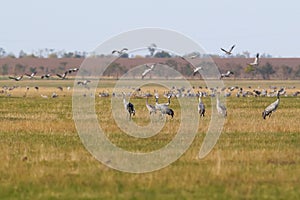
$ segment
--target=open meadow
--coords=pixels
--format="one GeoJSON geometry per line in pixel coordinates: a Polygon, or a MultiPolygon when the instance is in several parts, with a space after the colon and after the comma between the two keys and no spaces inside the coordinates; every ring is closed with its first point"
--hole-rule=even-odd
{"type": "MultiPolygon", "coordinates": [[[[0,161],[0,199],[300,199],[300,124],[300,96],[292,96],[296,91],[300,91],[300,81],[242,81],[228,80],[224,81],[225,87],[238,86],[250,91],[266,88],[271,91],[270,86],[285,87],[287,96],[282,95],[280,104],[276,112],[265,120],[262,117],[262,111],[271,103],[275,101],[277,97],[257,97],[251,96],[236,98],[236,90],[232,91],[232,95],[226,98],[226,105],[228,113],[225,122],[222,133],[214,149],[203,159],[198,158],[199,151],[209,125],[211,112],[210,97],[204,97],[203,101],[206,106],[206,116],[200,119],[196,137],[188,150],[175,162],[161,170],[142,174],[134,174],[117,171],[106,166],[94,158],[83,145],[77,133],[72,112],[72,91],[75,80],[25,80],[17,82],[3,79],[0,83],[1,87],[19,86],[10,91],[7,89],[0,94],[0,161]],[[58,98],[50,98],[54,91],[58,98]],[[43,99],[41,95],[49,97],[43,99]],[[63,90],[57,88],[61,86],[63,90]]],[[[111,96],[115,81],[111,80],[102,80],[95,97],[91,97],[88,89],[85,98],[95,98],[96,106],[96,111],[100,124],[110,140],[118,146],[129,151],[137,151],[148,152],[162,147],[170,142],[176,133],[180,122],[180,107],[176,97],[172,98],[170,107],[174,110],[175,115],[173,119],[168,118],[161,132],[153,137],[145,139],[136,139],[123,133],[114,122],[110,108],[111,96]],[[108,92],[110,97],[99,97],[98,92],[108,92]]],[[[132,120],[136,123],[142,125],[148,124],[150,120],[149,114],[145,106],[145,98],[134,97],[129,100],[135,105],[136,113],[132,120]]],[[[166,89],[156,85],[149,85],[141,91],[153,93],[155,88],[160,94],[160,102],[168,101],[162,94],[166,89]]],[[[191,80],[195,92],[206,90],[204,81],[191,80]]],[[[151,96],[148,103],[155,104],[155,99],[151,96]]],[[[178,97],[182,98],[197,98],[195,97],[178,97]]]]}

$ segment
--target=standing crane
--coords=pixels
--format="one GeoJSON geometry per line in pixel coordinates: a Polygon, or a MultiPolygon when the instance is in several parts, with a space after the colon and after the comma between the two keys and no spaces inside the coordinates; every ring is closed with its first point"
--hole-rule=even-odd
{"type": "Polygon", "coordinates": [[[146,102],[146,106],[151,116],[152,113],[156,113],[156,109],[154,105],[150,105],[148,102],[148,97],[147,95],[146,102]]]}
{"type": "Polygon", "coordinates": [[[174,113],[174,112],[171,108],[167,107],[164,107],[161,111],[161,112],[164,116],[165,114],[170,115],[173,119],[174,113]]]}
{"type": "Polygon", "coordinates": [[[125,97],[125,93],[123,93],[123,102],[125,110],[126,111],[128,111],[129,115],[129,120],[131,120],[131,115],[133,115],[134,117],[135,113],[134,105],[126,100],[125,97]]]}
{"type": "Polygon", "coordinates": [[[171,95],[168,96],[168,103],[163,103],[159,104],[158,101],[158,95],[155,95],[156,104],[155,105],[155,109],[160,111],[162,116],[166,114],[169,115],[173,118],[174,114],[174,112],[170,107],[169,109],[171,95]]]}
{"type": "Polygon", "coordinates": [[[267,116],[271,117],[272,112],[275,112],[279,105],[280,101],[280,93],[285,89],[280,89],[277,93],[277,100],[269,105],[269,107],[268,105],[262,113],[263,120],[264,119],[266,119],[266,115],[267,116]]]}
{"type": "Polygon", "coordinates": [[[156,103],[155,106],[156,110],[162,110],[164,108],[169,106],[170,105],[170,101],[171,95],[168,96],[168,102],[166,103],[160,103],[159,105],[158,101],[158,97],[159,98],[157,94],[155,96],[156,103]]]}
{"type": "Polygon", "coordinates": [[[202,92],[199,92],[199,99],[198,97],[199,102],[198,107],[198,111],[200,115],[200,117],[204,117],[205,113],[205,106],[203,102],[202,101],[202,92]]]}
{"type": "Polygon", "coordinates": [[[220,114],[224,117],[228,116],[227,115],[227,110],[224,104],[221,103],[219,99],[219,95],[218,93],[216,97],[217,99],[217,104],[216,105],[218,113],[220,114]]]}

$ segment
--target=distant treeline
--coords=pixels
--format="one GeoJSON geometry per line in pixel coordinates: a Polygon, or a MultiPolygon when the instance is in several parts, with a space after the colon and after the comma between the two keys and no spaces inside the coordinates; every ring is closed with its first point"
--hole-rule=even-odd
{"type": "MultiPolygon", "coordinates": [[[[266,79],[264,80],[273,79],[300,79],[300,58],[261,58],[260,65],[256,67],[252,67],[247,64],[251,62],[253,58],[215,58],[213,58],[221,73],[223,73],[229,70],[234,72],[234,75],[229,79],[266,79]]],[[[9,75],[18,75],[26,73],[36,72],[39,74],[51,73],[52,74],[61,73],[70,68],[79,67],[85,58],[37,58],[33,57],[15,58],[6,57],[4,58],[0,58],[0,75],[4,76],[9,75]]],[[[120,77],[129,70],[134,67],[148,63],[164,63],[170,66],[186,77],[193,78],[193,68],[189,63],[178,57],[157,58],[149,57],[146,58],[142,57],[137,58],[119,58],[114,61],[116,62],[111,63],[104,73],[104,76],[115,77],[120,77]]],[[[200,78],[197,74],[194,78],[200,78]]]]}

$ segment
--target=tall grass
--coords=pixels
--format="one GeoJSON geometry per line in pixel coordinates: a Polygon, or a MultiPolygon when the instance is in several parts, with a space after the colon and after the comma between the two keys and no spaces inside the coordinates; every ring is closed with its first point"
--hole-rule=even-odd
{"type": "MultiPolygon", "coordinates": [[[[169,166],[158,171],[144,174],[131,174],[117,171],[109,168],[99,162],[85,149],[78,136],[72,116],[71,92],[64,88],[73,85],[71,81],[48,83],[37,81],[33,85],[40,85],[39,92],[30,87],[26,97],[22,97],[28,82],[20,82],[20,88],[15,89],[10,97],[0,95],[1,122],[0,127],[0,195],[0,199],[297,199],[300,195],[300,133],[299,124],[300,102],[299,97],[282,97],[278,110],[269,118],[263,120],[260,113],[275,98],[259,97],[240,98],[232,97],[227,98],[226,102],[228,114],[221,137],[211,153],[200,161],[197,156],[206,133],[210,120],[210,98],[203,98],[204,102],[207,106],[207,116],[199,121],[199,128],[195,139],[188,151],[179,159],[169,166]],[[40,97],[41,92],[50,95],[55,90],[60,97],[44,99],[40,97]],[[56,87],[62,85],[65,91],[59,91],[56,87]]],[[[105,131],[109,139],[118,146],[130,151],[148,152],[162,147],[172,140],[180,122],[180,109],[177,99],[172,100],[171,106],[175,113],[175,119],[168,119],[164,127],[160,133],[150,138],[144,139],[137,139],[127,135],[118,128],[112,118],[110,110],[110,98],[96,98],[96,107],[99,123],[105,131]]],[[[148,113],[145,107],[145,99],[136,98],[131,100],[136,105],[137,113],[133,121],[142,126],[148,124],[150,120],[148,113]]],[[[293,82],[237,82],[227,81],[226,86],[239,85],[257,87],[267,87],[271,85],[294,85],[299,88],[300,84],[293,82]]],[[[113,81],[107,81],[104,88],[100,88],[99,91],[105,90],[112,91],[113,81]]],[[[17,84],[13,82],[1,82],[2,85],[17,84]]],[[[196,81],[191,83],[196,86],[204,84],[196,81]]],[[[150,103],[154,103],[154,99],[149,99],[150,103]]],[[[157,88],[161,92],[165,89],[157,88]]]]}

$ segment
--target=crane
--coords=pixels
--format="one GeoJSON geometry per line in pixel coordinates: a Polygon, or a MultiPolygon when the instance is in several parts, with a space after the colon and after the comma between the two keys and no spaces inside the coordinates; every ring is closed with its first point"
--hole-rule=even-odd
{"type": "Polygon", "coordinates": [[[152,113],[156,113],[156,109],[155,106],[148,103],[148,95],[146,98],[146,106],[151,116],[152,113]]]}
{"type": "Polygon", "coordinates": [[[113,49],[112,54],[117,53],[120,55],[123,54],[127,51],[129,50],[126,48],[124,48],[120,50],[114,50],[113,49]]]}
{"type": "Polygon", "coordinates": [[[126,111],[129,113],[129,120],[131,120],[131,116],[133,115],[134,117],[135,113],[134,105],[126,100],[125,95],[125,93],[121,93],[123,94],[123,102],[125,110],[126,111]]]}
{"type": "Polygon", "coordinates": [[[14,79],[12,80],[18,81],[22,80],[23,76],[22,74],[21,76],[13,77],[9,76],[9,79],[14,79]]]}
{"type": "Polygon", "coordinates": [[[253,66],[258,66],[259,64],[259,53],[257,53],[254,61],[253,62],[248,64],[248,65],[253,66]]]}
{"type": "Polygon", "coordinates": [[[233,48],[234,50],[235,45],[234,45],[229,49],[231,50],[226,50],[222,48],[220,49],[228,55],[231,55],[232,53],[233,48]]]}
{"type": "Polygon", "coordinates": [[[219,94],[217,94],[216,98],[217,96],[217,104],[216,105],[218,113],[222,115],[224,117],[228,116],[227,115],[227,110],[224,104],[221,103],[219,99],[219,94]]]}
{"type": "Polygon", "coordinates": [[[224,75],[224,73],[221,74],[220,79],[224,78],[225,77],[229,77],[233,74],[235,74],[231,71],[227,71],[224,75]]]}
{"type": "Polygon", "coordinates": [[[199,92],[199,99],[198,97],[199,102],[198,107],[198,111],[200,115],[200,117],[204,117],[205,113],[205,106],[203,102],[202,101],[202,92],[199,92]]]}
{"type": "Polygon", "coordinates": [[[277,98],[276,101],[272,103],[268,106],[266,107],[262,113],[262,115],[263,119],[266,119],[266,115],[267,116],[271,117],[271,115],[274,111],[275,112],[279,105],[280,101],[280,93],[285,89],[281,89],[277,92],[277,96],[276,94],[277,98]]]}
{"type": "Polygon", "coordinates": [[[146,63],[145,67],[146,65],[147,69],[143,71],[145,72],[142,73],[142,78],[143,80],[145,76],[152,71],[153,71],[153,70],[155,66],[155,64],[153,64],[150,66],[149,67],[146,63]]]}

